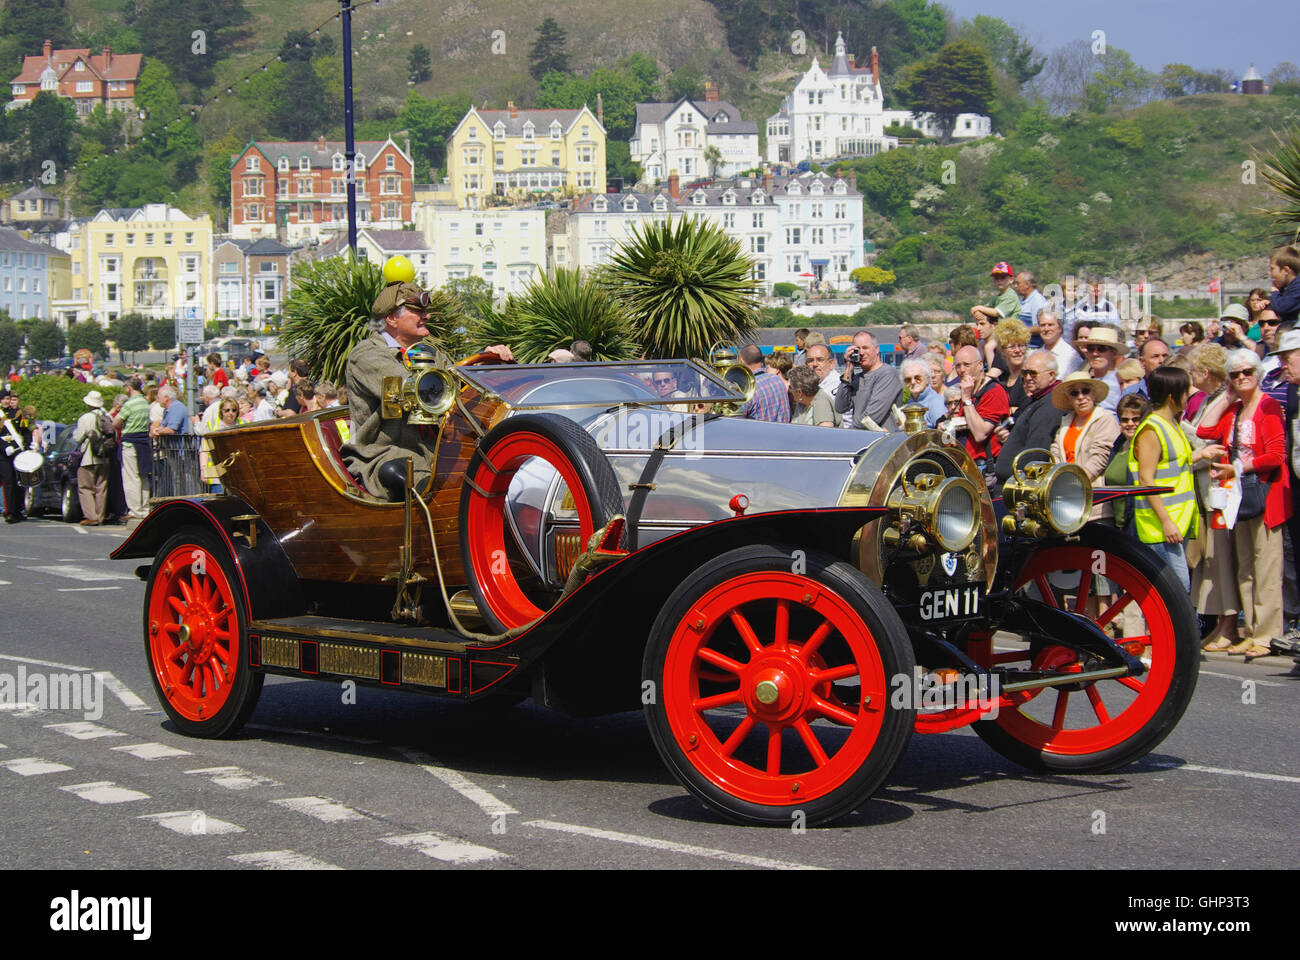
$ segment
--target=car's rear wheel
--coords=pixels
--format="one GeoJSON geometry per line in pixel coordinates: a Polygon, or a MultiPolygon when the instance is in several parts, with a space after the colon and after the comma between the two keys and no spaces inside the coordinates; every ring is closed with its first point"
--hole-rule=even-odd
{"type": "MultiPolygon", "coordinates": [[[[1199,633],[1190,599],[1177,576],[1144,545],[1092,523],[1081,531],[1078,542],[1047,545],[1031,553],[1015,578],[1014,589],[1055,606],[1086,614],[1096,594],[1095,578],[1103,576],[1116,590],[1099,601],[1095,621],[1103,627],[1122,622],[1122,613],[1130,607],[1141,613],[1141,625],[1117,641],[1146,663],[1148,670],[1140,676],[1090,681],[1015,693],[1015,707],[1003,707],[996,718],[975,723],[974,729],[994,750],[1030,769],[1078,773],[1108,771],[1145,756],[1172,731],[1188,705],[1195,688],[1199,658],[1199,633]]],[[[970,653],[982,665],[1073,674],[1094,667],[1079,652],[1041,637],[1010,643],[995,651],[992,638],[971,644],[970,653]]]]}
{"type": "Polygon", "coordinates": [[[614,469],[589,434],[571,420],[555,414],[530,414],[509,418],[487,433],[481,440],[468,465],[460,503],[460,540],[469,586],[483,618],[496,633],[528,624],[546,612],[543,599],[522,584],[508,518],[507,491],[515,474],[526,462],[538,457],[556,470],[566,485],[578,527],[580,552],[594,533],[623,511],[623,503],[614,469]]]}
{"type": "Polygon", "coordinates": [[[658,615],[644,659],[643,676],[654,696],[645,709],[652,737],[665,763],[693,795],[729,818],[745,823],[789,826],[801,816],[811,825],[844,816],[865,801],[887,776],[910,741],[915,709],[891,705],[891,687],[899,676],[911,679],[915,662],[905,628],[880,591],[855,568],[826,555],[764,545],[730,551],[688,574],[658,615]]]}
{"type": "Polygon", "coordinates": [[[42,503],[38,486],[33,483],[25,488],[24,493],[24,508],[26,515],[30,517],[40,515],[44,510],[42,503]]]}
{"type": "Polygon", "coordinates": [[[79,521],[83,516],[79,502],[78,492],[74,481],[69,480],[63,484],[60,501],[60,511],[62,519],[66,522],[71,523],[79,521]]]}
{"type": "Polygon", "coordinates": [[[233,564],[225,549],[209,531],[186,530],[170,538],[158,552],[147,583],[145,605],[145,647],[155,688],[169,717],[182,733],[213,739],[237,730],[250,716],[260,694],[264,676],[248,666],[246,612],[233,564]]]}

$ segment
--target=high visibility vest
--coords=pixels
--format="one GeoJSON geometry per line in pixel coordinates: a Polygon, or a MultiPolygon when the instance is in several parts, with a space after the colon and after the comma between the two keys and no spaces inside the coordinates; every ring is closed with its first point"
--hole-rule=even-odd
{"type": "MultiPolygon", "coordinates": [[[[1155,414],[1151,414],[1140,425],[1130,444],[1128,459],[1128,467],[1132,477],[1138,478],[1139,470],[1136,455],[1138,437],[1143,430],[1149,427],[1155,430],[1161,444],[1162,454],[1154,476],[1154,485],[1173,487],[1172,493],[1162,495],[1162,502],[1183,536],[1195,535],[1198,522],[1198,514],[1192,465],[1193,449],[1183,432],[1155,414]]],[[[1143,543],[1163,543],[1165,538],[1161,521],[1145,496],[1135,499],[1134,517],[1136,534],[1143,543]]]]}

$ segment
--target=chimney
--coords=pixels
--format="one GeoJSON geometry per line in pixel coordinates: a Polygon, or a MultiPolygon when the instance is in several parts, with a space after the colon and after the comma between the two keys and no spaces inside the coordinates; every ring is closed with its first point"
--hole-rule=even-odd
{"type": "Polygon", "coordinates": [[[510,119],[517,119],[518,115],[518,111],[514,101],[508,101],[507,107],[509,112],[510,119]]]}
{"type": "Polygon", "coordinates": [[[718,88],[716,82],[710,81],[706,81],[705,86],[705,101],[710,103],[718,101],[718,88]]]}
{"type": "Polygon", "coordinates": [[[668,192],[670,197],[675,201],[680,197],[680,185],[678,172],[674,168],[670,174],[668,181],[668,192]]]}
{"type": "Polygon", "coordinates": [[[408,135],[404,141],[404,151],[408,157],[411,155],[410,139],[408,135]]]}
{"type": "Polygon", "coordinates": [[[601,93],[597,91],[597,118],[601,125],[604,126],[603,111],[603,98],[601,93]]]}
{"type": "Polygon", "coordinates": [[[847,56],[849,66],[851,70],[855,68],[855,54],[849,53],[847,56]]]}
{"type": "Polygon", "coordinates": [[[52,41],[48,39],[44,41],[43,50],[43,55],[47,62],[52,59],[52,41]]]}
{"type": "Polygon", "coordinates": [[[324,136],[319,136],[317,143],[317,149],[322,152],[324,152],[326,148],[326,142],[324,136]]]}
{"type": "Polygon", "coordinates": [[[102,49],[102,57],[106,70],[111,64],[112,55],[110,47],[106,45],[102,49]]]}
{"type": "Polygon", "coordinates": [[[879,57],[877,49],[874,45],[871,50],[871,65],[873,77],[873,85],[879,85],[880,81],[879,76],[879,57]]]}
{"type": "Polygon", "coordinates": [[[763,190],[768,193],[772,191],[774,183],[774,178],[770,170],[765,170],[762,179],[763,190]]]}

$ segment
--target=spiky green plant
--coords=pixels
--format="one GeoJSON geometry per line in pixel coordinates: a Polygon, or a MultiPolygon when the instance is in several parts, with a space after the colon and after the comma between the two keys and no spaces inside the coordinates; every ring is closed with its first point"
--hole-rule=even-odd
{"type": "MultiPolygon", "coordinates": [[[[296,267],[294,273],[295,287],[284,302],[282,327],[278,340],[280,347],[291,356],[306,359],[313,375],[339,383],[344,381],[347,358],[353,347],[370,334],[370,307],[385,285],[378,265],[349,256],[329,258],[296,267]]],[[[466,317],[460,303],[454,296],[440,290],[433,291],[429,311],[430,343],[454,359],[464,352],[466,317]]]]}
{"type": "Polygon", "coordinates": [[[713,343],[737,341],[755,329],[757,312],[756,285],[752,277],[753,263],[738,243],[708,221],[686,216],[676,222],[649,223],[618,250],[602,276],[617,302],[621,304],[647,357],[704,357],[713,343]]]}
{"type": "Polygon", "coordinates": [[[543,274],[536,277],[521,295],[511,298],[502,309],[477,326],[474,339],[479,347],[495,343],[506,343],[520,362],[543,362],[557,347],[566,349],[576,340],[586,340],[592,345],[594,360],[626,360],[636,355],[638,348],[629,324],[611,294],[602,284],[578,271],[557,267],[553,277],[543,274]]]}
{"type": "Polygon", "coordinates": [[[1272,190],[1275,200],[1280,202],[1282,206],[1261,211],[1270,217],[1274,226],[1276,236],[1285,243],[1295,244],[1300,238],[1300,128],[1292,127],[1283,134],[1272,131],[1278,146],[1274,151],[1259,157],[1262,176],[1272,190]]]}

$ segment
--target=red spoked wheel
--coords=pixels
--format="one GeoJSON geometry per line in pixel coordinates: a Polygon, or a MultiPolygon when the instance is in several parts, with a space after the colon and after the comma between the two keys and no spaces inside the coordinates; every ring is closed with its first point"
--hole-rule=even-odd
{"type": "Polygon", "coordinates": [[[590,435],[571,420],[555,414],[529,414],[508,418],[483,437],[468,465],[460,503],[460,535],[462,555],[472,594],[486,623],[497,633],[530,623],[545,613],[555,594],[536,584],[527,586],[521,581],[528,578],[507,515],[509,486],[520,466],[537,457],[557,470],[568,491],[564,505],[571,503],[578,537],[577,552],[583,550],[594,532],[624,511],[615,471],[590,435]]]}
{"type": "Polygon", "coordinates": [[[662,610],[653,629],[643,669],[659,694],[646,709],[653,739],[668,766],[694,795],[725,815],[740,822],[789,826],[798,811],[812,824],[845,815],[866,800],[893,767],[911,735],[914,711],[890,705],[891,687],[899,676],[910,678],[914,662],[904,627],[877,589],[855,569],[828,556],[808,555],[804,572],[792,572],[791,551],[767,546],[736,549],[689,574],[662,610]]]}
{"type": "Polygon", "coordinates": [[[172,537],[159,552],[149,576],[145,604],[145,644],[154,685],[169,717],[183,732],[202,737],[219,737],[242,726],[256,704],[264,678],[249,669],[246,647],[247,625],[235,574],[227,552],[209,533],[196,531],[172,537]]]}
{"type": "MultiPolygon", "coordinates": [[[[1146,547],[1109,529],[1088,525],[1077,543],[1048,545],[1033,552],[1015,578],[1013,588],[1048,604],[1092,616],[1101,627],[1123,622],[1125,610],[1140,612],[1139,625],[1117,641],[1148,666],[1143,675],[1067,684],[1012,694],[1013,707],[1003,707],[996,718],[975,723],[975,731],[1001,754],[1032,769],[1080,772],[1109,770],[1136,760],[1154,748],[1176,725],[1194,692],[1199,655],[1197,626],[1190,598],[1174,574],[1146,547]],[[1096,577],[1107,579],[1111,593],[1096,597],[1096,577]]],[[[1077,651],[1037,637],[1014,642],[981,640],[971,645],[972,658],[986,666],[1080,674],[1091,667],[1077,651]]]]}

